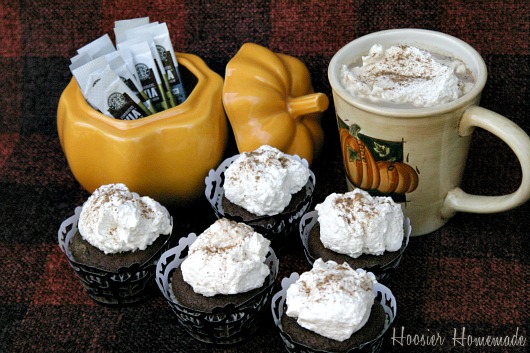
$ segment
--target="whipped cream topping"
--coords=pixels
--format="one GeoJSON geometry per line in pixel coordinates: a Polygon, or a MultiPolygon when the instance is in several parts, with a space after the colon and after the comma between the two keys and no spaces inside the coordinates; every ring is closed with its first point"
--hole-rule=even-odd
{"type": "Polygon", "coordinates": [[[204,231],[190,247],[187,258],[182,262],[181,267],[184,281],[191,285],[194,291],[207,297],[219,294],[224,295],[242,293],[262,286],[270,271],[269,267],[264,262],[269,249],[270,241],[255,231],[248,225],[221,218],[204,231]]]}
{"type": "Polygon", "coordinates": [[[136,193],[131,192],[124,184],[108,184],[96,189],[83,205],[78,224],[78,229],[83,239],[106,254],[110,254],[129,251],[143,250],[150,245],[162,234],[169,234],[172,229],[171,217],[167,209],[156,201],[146,196],[141,197],[136,193]]]}
{"type": "Polygon", "coordinates": [[[225,197],[231,202],[258,216],[269,215],[269,216],[281,213],[290,202],[293,195],[304,187],[309,178],[309,171],[307,165],[291,156],[286,154],[271,146],[265,145],[253,151],[243,153],[226,169],[224,187],[225,197]]]}
{"type": "Polygon", "coordinates": [[[332,193],[322,203],[314,206],[318,213],[318,219],[320,226],[320,239],[325,247],[338,253],[345,254],[355,259],[363,254],[381,255],[386,251],[396,251],[400,249],[404,235],[403,222],[403,213],[400,205],[394,202],[392,198],[379,196],[373,197],[366,191],[358,189],[342,194],[332,193]]]}
{"type": "Polygon", "coordinates": [[[377,282],[373,273],[362,270],[355,271],[346,262],[340,265],[333,261],[325,262],[320,258],[315,261],[312,269],[308,272],[303,273],[297,281],[288,288],[286,295],[287,315],[297,319],[297,323],[303,327],[325,337],[339,341],[343,341],[347,339],[355,332],[362,328],[368,320],[374,300],[373,285],[377,282]]]}
{"type": "Polygon", "coordinates": [[[463,62],[458,59],[438,56],[433,56],[430,52],[411,46],[392,46],[385,50],[382,45],[376,44],[370,48],[368,55],[362,57],[362,66],[350,67],[344,65],[341,70],[342,82],[346,90],[355,96],[371,100],[402,104],[406,103],[421,107],[430,107],[453,101],[462,96],[470,90],[473,84],[472,73],[463,62]]]}

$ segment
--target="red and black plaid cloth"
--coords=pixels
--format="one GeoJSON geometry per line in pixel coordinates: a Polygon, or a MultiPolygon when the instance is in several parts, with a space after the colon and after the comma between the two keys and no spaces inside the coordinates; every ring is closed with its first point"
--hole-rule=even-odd
{"type": "MultiPolygon", "coordinates": [[[[111,34],[115,20],[144,16],[168,24],[175,51],[197,54],[215,71],[222,75],[227,62],[244,42],[255,42],[277,52],[299,57],[310,69],[315,90],[332,96],[326,73],[329,60],[339,48],[359,36],[383,29],[413,27],[442,31],[467,41],[483,55],[489,71],[489,80],[482,96],[482,105],[508,117],[529,133],[529,23],[530,3],[526,0],[479,0],[425,1],[379,0],[353,1],[285,0],[267,1],[233,0],[219,1],[109,1],[3,1],[0,10],[0,206],[0,352],[225,352],[193,341],[181,328],[161,295],[134,307],[110,308],[96,304],[88,298],[57,245],[58,225],[89,197],[72,176],[60,146],[56,126],[56,110],[59,97],[71,77],[68,65],[77,48],[106,33],[111,34]]],[[[409,340],[392,340],[392,329],[384,344],[384,352],[524,352],[529,348],[476,347],[465,341],[453,341],[453,336],[496,337],[515,336],[529,340],[529,208],[527,204],[508,212],[492,215],[458,214],[442,229],[424,237],[412,239],[399,269],[388,285],[398,300],[398,314],[395,324],[397,338],[403,333],[409,340]],[[432,347],[422,347],[413,338],[443,337],[432,347]]],[[[463,187],[468,192],[487,195],[514,192],[521,180],[521,171],[508,147],[490,134],[477,130],[474,135],[463,187]]],[[[345,191],[333,105],[322,118],[327,137],[323,156],[313,164],[317,180],[314,203],[321,202],[329,193],[345,191]]],[[[177,225],[174,234],[186,235],[190,231],[201,232],[214,218],[207,204],[200,200],[194,208],[185,210],[171,209],[177,225]]],[[[269,317],[263,317],[263,327],[256,336],[226,352],[284,352],[284,347],[269,317]]],[[[280,257],[280,277],[309,269],[301,251],[296,249],[280,257]]]]}

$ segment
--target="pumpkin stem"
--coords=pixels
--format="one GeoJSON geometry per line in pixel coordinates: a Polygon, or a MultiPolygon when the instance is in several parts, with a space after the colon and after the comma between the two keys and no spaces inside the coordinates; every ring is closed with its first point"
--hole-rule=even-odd
{"type": "Polygon", "coordinates": [[[297,118],[311,113],[324,112],[328,107],[329,102],[328,98],[325,94],[321,93],[314,93],[303,96],[297,97],[289,97],[287,100],[287,109],[293,118],[297,118]]]}

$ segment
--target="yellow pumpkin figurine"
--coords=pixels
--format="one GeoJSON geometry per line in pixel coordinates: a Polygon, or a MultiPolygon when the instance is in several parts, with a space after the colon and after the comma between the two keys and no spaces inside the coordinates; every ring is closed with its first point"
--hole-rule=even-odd
{"type": "Polygon", "coordinates": [[[308,69],[299,59],[287,55],[277,54],[262,46],[252,43],[245,43],[227,65],[223,93],[223,103],[234,134],[239,152],[249,152],[265,144],[275,147],[288,154],[295,154],[307,160],[310,165],[321,150],[324,136],[320,122],[322,114],[328,107],[329,103],[328,97],[322,93],[315,93],[312,86],[308,69]]]}

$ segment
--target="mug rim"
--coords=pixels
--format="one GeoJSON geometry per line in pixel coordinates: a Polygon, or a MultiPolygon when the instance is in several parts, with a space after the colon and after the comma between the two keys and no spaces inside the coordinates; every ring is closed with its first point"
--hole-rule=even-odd
{"type": "Polygon", "coordinates": [[[328,66],[328,78],[334,95],[337,95],[350,104],[365,111],[381,115],[405,118],[410,117],[430,117],[453,111],[463,106],[467,106],[481,94],[487,79],[487,69],[483,58],[472,46],[460,39],[445,33],[429,30],[413,28],[400,28],[375,32],[356,38],[345,45],[334,54],[328,66]],[[383,106],[375,102],[355,97],[344,88],[339,77],[341,68],[344,63],[354,61],[353,59],[361,55],[365,55],[373,44],[381,43],[386,44],[401,44],[417,45],[427,50],[432,50],[439,53],[454,56],[465,62],[468,67],[472,70],[475,77],[475,83],[470,91],[461,97],[450,102],[431,107],[424,107],[404,108],[383,106]],[[355,48],[359,48],[357,56],[350,54],[355,48]],[[441,43],[447,44],[439,48],[431,49],[441,43]],[[467,59],[462,58],[464,53],[467,59]]]}

